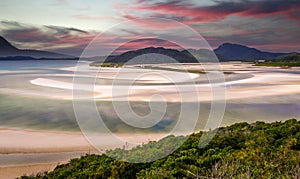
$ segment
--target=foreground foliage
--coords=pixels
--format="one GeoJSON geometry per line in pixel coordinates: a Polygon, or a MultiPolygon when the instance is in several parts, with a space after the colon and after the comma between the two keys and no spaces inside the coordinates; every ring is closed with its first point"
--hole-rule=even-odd
{"type": "MultiPolygon", "coordinates": [[[[175,151],[171,155],[153,162],[138,164],[124,162],[113,159],[105,155],[88,155],[84,156],[79,159],[73,159],[67,164],[57,166],[55,170],[49,173],[40,174],[33,177],[25,176],[21,178],[295,178],[300,177],[300,121],[293,119],[287,121],[270,123],[258,122],[252,124],[242,123],[235,124],[228,127],[222,127],[218,129],[217,133],[209,144],[203,148],[198,148],[201,135],[206,135],[210,132],[201,132],[188,136],[188,139],[175,151]]],[[[183,137],[176,137],[170,136],[158,142],[151,142],[128,151],[120,149],[109,151],[110,154],[120,158],[124,155],[134,157],[145,157],[150,156],[160,151],[168,150],[168,146],[174,145],[176,143],[182,141],[183,137]],[[147,153],[142,153],[144,149],[147,149],[147,153]]]]}

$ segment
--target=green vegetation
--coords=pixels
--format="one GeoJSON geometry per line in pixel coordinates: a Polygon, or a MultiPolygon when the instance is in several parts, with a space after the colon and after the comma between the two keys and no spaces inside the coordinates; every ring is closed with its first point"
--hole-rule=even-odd
{"type": "MultiPolygon", "coordinates": [[[[222,127],[218,129],[217,133],[209,144],[203,148],[198,148],[200,136],[209,134],[211,131],[205,132],[201,132],[190,135],[183,145],[170,155],[154,162],[136,164],[119,161],[111,158],[104,154],[100,155],[88,155],[84,156],[79,159],[73,159],[67,164],[57,166],[54,171],[33,176],[23,176],[22,179],[33,178],[135,178],[300,178],[300,122],[295,119],[291,119],[284,122],[276,122],[270,123],[258,122],[251,124],[245,123],[239,123],[226,127],[222,127]]],[[[170,136],[158,142],[153,142],[134,148],[131,150],[119,149],[108,151],[109,154],[120,158],[125,155],[133,158],[140,157],[148,157],[170,148],[167,147],[181,142],[184,137],[176,137],[170,136]]]]}
{"type": "Polygon", "coordinates": [[[90,66],[101,67],[105,67],[118,68],[123,66],[123,64],[111,63],[100,63],[94,62],[90,64],[90,66]]]}
{"type": "Polygon", "coordinates": [[[144,65],[146,66],[141,67],[145,69],[160,70],[172,71],[179,72],[194,73],[202,74],[206,74],[206,72],[202,70],[194,70],[182,69],[170,68],[166,67],[152,66],[144,65]]]}
{"type": "Polygon", "coordinates": [[[259,63],[255,65],[258,66],[265,66],[280,67],[285,68],[294,67],[298,67],[300,66],[300,62],[262,62],[264,63],[259,63]]]}
{"type": "Polygon", "coordinates": [[[281,56],[277,58],[269,59],[264,62],[259,62],[255,65],[258,66],[272,66],[286,68],[292,67],[296,67],[300,66],[300,54],[296,53],[293,53],[293,54],[282,56],[281,56]]]}
{"type": "MultiPolygon", "coordinates": [[[[208,73],[204,70],[194,69],[190,69],[174,68],[162,67],[156,66],[152,66],[144,65],[146,66],[141,67],[145,69],[160,70],[173,71],[177,72],[192,73],[201,74],[205,74],[208,73]]],[[[222,73],[227,74],[233,74],[233,72],[227,72],[225,71],[222,73]]]]}

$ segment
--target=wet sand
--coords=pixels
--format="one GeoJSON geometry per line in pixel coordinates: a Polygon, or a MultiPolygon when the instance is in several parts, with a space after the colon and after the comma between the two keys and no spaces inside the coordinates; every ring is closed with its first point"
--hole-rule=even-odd
{"type": "Polygon", "coordinates": [[[93,150],[93,147],[89,145],[88,141],[84,137],[80,132],[73,132],[51,131],[44,131],[24,129],[7,129],[3,128],[5,129],[0,129],[0,154],[15,153],[26,153],[49,152],[65,152],[82,151],[86,151],[93,150]]]}
{"type": "Polygon", "coordinates": [[[125,141],[129,141],[136,142],[140,144],[155,140],[159,140],[168,134],[117,134],[117,137],[124,140],[124,143],[113,143],[109,142],[111,136],[105,134],[99,136],[103,142],[98,151],[86,140],[82,133],[78,132],[45,131],[39,130],[17,129],[6,129],[0,129],[0,178],[13,178],[25,174],[27,175],[36,174],[40,172],[53,170],[56,165],[67,162],[72,158],[76,158],[89,153],[93,153],[100,154],[107,149],[122,148],[126,143],[125,141]]]}
{"type": "MultiPolygon", "coordinates": [[[[88,141],[85,137],[81,132],[74,132],[52,131],[39,130],[19,129],[0,129],[0,154],[23,153],[42,153],[65,152],[95,152],[96,150],[88,141]]],[[[151,140],[157,140],[163,138],[168,134],[160,133],[147,133],[143,134],[135,133],[130,134],[128,133],[114,133],[114,135],[122,140],[123,139],[130,142],[143,143],[148,142],[151,140]]],[[[110,143],[109,140],[112,134],[95,134],[94,136],[99,138],[103,143],[99,148],[104,151],[104,150],[119,147],[123,147],[125,143],[110,143]]]]}
{"type": "Polygon", "coordinates": [[[54,162],[56,163],[48,163],[32,164],[20,165],[4,166],[0,166],[0,179],[7,179],[14,178],[25,175],[29,176],[31,175],[35,175],[40,173],[44,173],[46,171],[51,171],[59,164],[63,164],[59,162],[54,162]]]}

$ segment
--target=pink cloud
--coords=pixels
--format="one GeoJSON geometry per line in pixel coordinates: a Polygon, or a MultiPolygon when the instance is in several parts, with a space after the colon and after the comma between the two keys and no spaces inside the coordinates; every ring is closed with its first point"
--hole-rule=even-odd
{"type": "Polygon", "coordinates": [[[140,49],[150,47],[161,47],[173,49],[183,49],[180,46],[172,42],[159,39],[151,38],[147,39],[144,39],[134,40],[127,43],[121,44],[119,48],[114,51],[114,53],[122,53],[127,51],[140,49]]]}
{"type": "Polygon", "coordinates": [[[178,24],[174,23],[168,23],[167,19],[161,19],[161,20],[157,18],[158,19],[150,18],[140,18],[130,15],[126,14],[128,15],[124,15],[123,17],[129,20],[131,20],[130,23],[134,24],[138,27],[136,28],[145,29],[150,30],[148,29],[157,30],[164,30],[175,29],[179,28],[178,24]]]}
{"type": "Polygon", "coordinates": [[[138,11],[146,11],[156,13],[160,13],[168,15],[172,14],[183,17],[183,22],[188,24],[192,24],[202,22],[210,22],[222,19],[230,15],[235,15],[245,17],[256,17],[256,18],[275,15],[283,15],[290,19],[300,19],[294,14],[299,14],[300,6],[300,1],[284,0],[277,0],[271,1],[267,0],[257,1],[217,1],[217,4],[208,6],[199,6],[194,4],[183,2],[184,1],[172,0],[174,1],[161,2],[149,4],[150,3],[145,4],[142,0],[138,5],[133,7],[128,7],[133,10],[138,11]]]}

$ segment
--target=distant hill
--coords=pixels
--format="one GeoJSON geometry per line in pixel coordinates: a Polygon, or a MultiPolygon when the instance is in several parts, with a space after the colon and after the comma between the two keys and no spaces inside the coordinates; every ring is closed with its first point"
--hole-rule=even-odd
{"type": "Polygon", "coordinates": [[[129,51],[122,54],[111,57],[106,60],[106,62],[111,63],[125,63],[137,57],[137,61],[140,63],[159,63],[170,62],[171,60],[172,59],[182,63],[187,62],[197,62],[197,60],[189,54],[185,52],[182,52],[178,50],[174,49],[166,49],[162,47],[154,48],[156,47],[147,47],[149,48],[140,49],[133,51],[129,51]]]}
{"type": "MultiPolygon", "coordinates": [[[[217,48],[213,51],[206,49],[192,49],[184,50],[180,51],[175,49],[166,49],[162,47],[154,48],[156,47],[150,47],[126,52],[122,54],[108,57],[105,62],[108,63],[129,63],[127,62],[134,63],[165,63],[170,62],[170,59],[176,60],[176,62],[183,63],[190,63],[197,62],[196,58],[203,62],[210,62],[214,61],[212,57],[215,55],[218,57],[219,61],[231,61],[235,60],[244,61],[266,59],[275,58],[281,56],[290,54],[288,53],[279,53],[265,52],[252,48],[238,44],[224,43],[217,48]],[[138,60],[129,61],[135,58],[135,57],[139,57],[136,59],[138,60]]],[[[99,59],[99,63],[103,62],[103,58],[101,62],[99,59]]]]}
{"type": "Polygon", "coordinates": [[[74,58],[74,57],[67,55],[51,52],[35,50],[27,50],[19,49],[15,47],[11,44],[4,38],[0,36],[0,57],[8,57],[23,56],[35,58],[74,58]]]}
{"type": "Polygon", "coordinates": [[[225,43],[221,45],[216,49],[214,51],[215,53],[222,57],[224,61],[233,60],[256,60],[273,58],[284,55],[288,54],[286,53],[279,53],[265,52],[258,50],[254,48],[250,48],[246,46],[241,45],[237,44],[225,43]]]}

